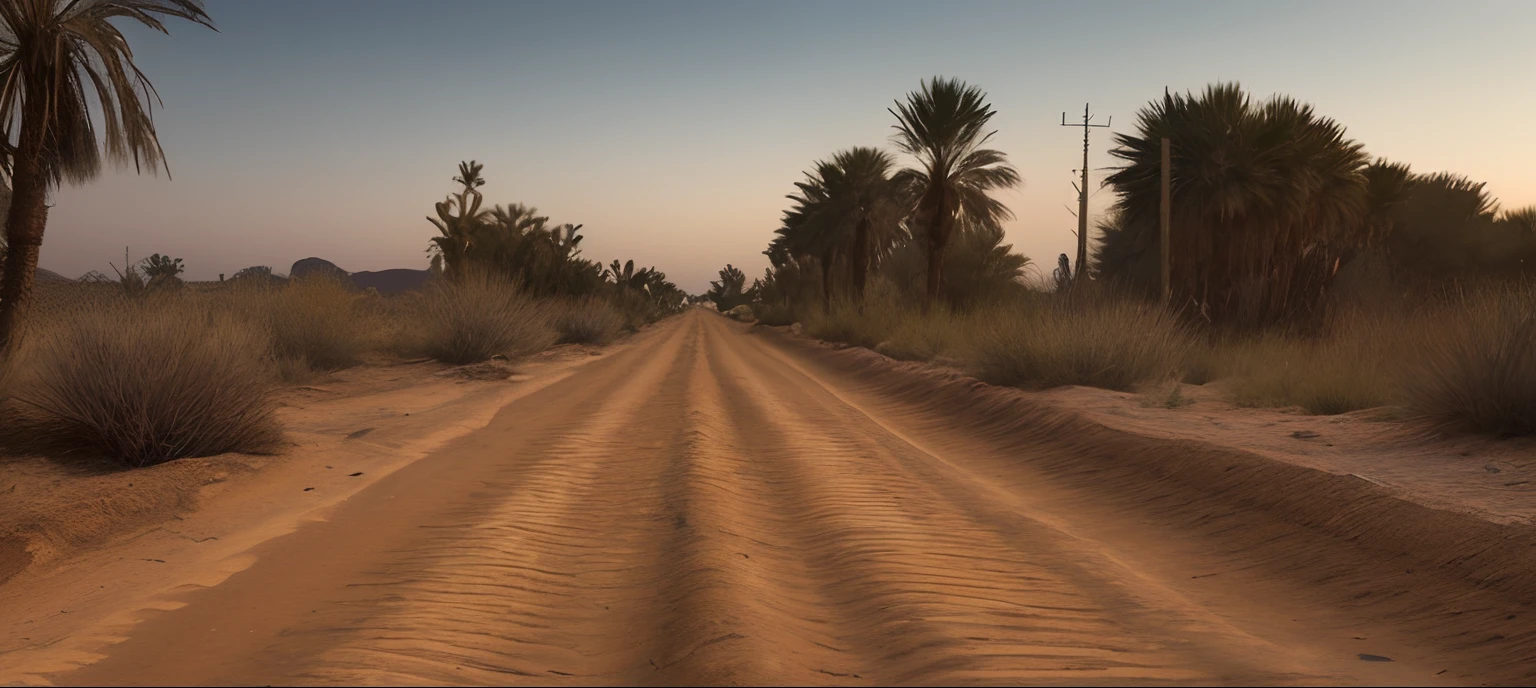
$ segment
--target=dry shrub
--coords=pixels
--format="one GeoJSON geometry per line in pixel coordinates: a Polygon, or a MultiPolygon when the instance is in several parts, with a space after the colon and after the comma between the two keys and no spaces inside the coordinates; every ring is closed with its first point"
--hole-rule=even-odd
{"type": "Polygon", "coordinates": [[[564,302],[554,307],[552,319],[554,327],[559,332],[559,343],[568,343],[600,345],[610,343],[624,331],[627,323],[626,316],[605,299],[590,297],[564,302]]]}
{"type": "Polygon", "coordinates": [[[1235,404],[1252,407],[1300,407],[1311,414],[1330,415],[1387,405],[1392,399],[1392,371],[1387,369],[1386,343],[1365,335],[1372,328],[1361,327],[1318,340],[1271,335],[1218,347],[1213,355],[1217,379],[1235,404]]]}
{"type": "Polygon", "coordinates": [[[415,347],[424,354],[441,361],[454,364],[478,363],[499,356],[514,358],[541,351],[554,343],[559,336],[549,324],[550,314],[545,305],[523,294],[510,282],[502,278],[482,273],[467,273],[455,279],[436,281],[417,301],[417,327],[414,332],[415,347]]]}
{"type": "Polygon", "coordinates": [[[852,301],[842,300],[834,301],[829,309],[813,308],[803,323],[807,333],[819,339],[874,349],[887,340],[901,322],[901,310],[877,299],[870,299],[861,307],[852,301]]]}
{"type": "Polygon", "coordinates": [[[1426,323],[1423,315],[1399,306],[1384,304],[1339,306],[1318,336],[1302,337],[1272,333],[1253,338],[1226,341],[1209,348],[1204,366],[1237,405],[1255,407],[1299,407],[1311,414],[1330,415],[1389,405],[1397,400],[1396,382],[1402,370],[1403,358],[1426,323]]]}
{"type": "Polygon", "coordinates": [[[1461,429],[1505,435],[1536,435],[1536,290],[1528,286],[1521,288],[1489,289],[1456,297],[1448,306],[1433,310],[1408,359],[1408,373],[1402,377],[1402,389],[1407,407],[1445,429],[1461,429]]]}
{"type": "Polygon", "coordinates": [[[52,448],[101,457],[123,467],[141,467],[174,459],[232,452],[260,452],[272,450],[280,439],[269,395],[272,373],[265,360],[269,340],[259,328],[185,297],[119,301],[115,307],[81,308],[57,313],[29,344],[28,378],[20,382],[17,397],[36,414],[34,431],[52,448]]]}
{"type": "Polygon", "coordinates": [[[1174,379],[1194,343],[1192,335],[1166,309],[1138,301],[1107,298],[1046,306],[1021,304],[996,307],[971,315],[963,357],[977,377],[992,384],[1037,388],[1079,385],[1126,391],[1140,384],[1174,379]]]}
{"type": "Polygon", "coordinates": [[[790,305],[781,303],[771,303],[769,304],[761,304],[754,309],[758,322],[765,325],[774,326],[786,326],[797,322],[795,311],[790,305]]]}
{"type": "Polygon", "coordinates": [[[959,332],[960,322],[946,306],[935,306],[926,313],[915,309],[900,320],[887,339],[876,348],[880,353],[899,360],[920,361],[930,361],[941,356],[952,355],[959,345],[959,332]]]}
{"type": "Polygon", "coordinates": [[[279,364],[274,368],[281,379],[292,384],[306,382],[320,371],[333,371],[357,365],[368,350],[376,347],[380,326],[357,305],[360,297],[335,277],[321,274],[283,284],[260,280],[239,280],[207,297],[212,304],[270,333],[270,355],[279,364]]]}
{"type": "Polygon", "coordinates": [[[322,273],[290,281],[287,285],[274,289],[267,306],[267,323],[271,330],[274,355],[280,360],[290,359],[304,362],[308,368],[319,371],[337,370],[357,365],[363,356],[374,344],[373,333],[377,331],[358,306],[359,296],[334,276],[322,273]]]}

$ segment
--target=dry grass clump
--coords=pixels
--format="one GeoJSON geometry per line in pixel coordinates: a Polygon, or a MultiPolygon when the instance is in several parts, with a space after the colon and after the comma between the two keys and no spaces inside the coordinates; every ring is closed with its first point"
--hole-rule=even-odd
{"type": "Polygon", "coordinates": [[[1021,304],[1013,307],[999,306],[973,315],[967,331],[966,361],[978,378],[993,384],[1034,388],[1083,385],[1127,392],[1141,383],[1159,382],[1176,377],[1194,341],[1191,333],[1164,308],[1132,300],[1106,299],[1044,306],[1021,304]]]}
{"type": "Polygon", "coordinates": [[[611,342],[623,332],[627,323],[626,316],[606,300],[594,296],[565,302],[554,307],[552,318],[554,327],[558,333],[560,343],[603,345],[611,342]]]}
{"type": "Polygon", "coordinates": [[[268,332],[271,346],[269,354],[276,363],[274,369],[283,382],[306,383],[319,372],[338,370],[358,365],[366,352],[379,346],[380,325],[359,307],[360,297],[339,280],[329,275],[314,275],[284,284],[261,280],[240,280],[203,297],[220,308],[268,332]]]}
{"type": "Polygon", "coordinates": [[[545,349],[558,339],[558,333],[549,325],[550,313],[546,305],[525,295],[506,279],[481,273],[468,273],[457,279],[436,281],[416,302],[417,327],[414,332],[415,346],[424,354],[441,361],[458,365],[482,362],[497,356],[516,358],[545,349]]]}
{"type": "Polygon", "coordinates": [[[1251,340],[1218,346],[1211,354],[1218,382],[1236,404],[1251,407],[1280,407],[1297,406],[1312,414],[1331,415],[1387,405],[1393,400],[1394,359],[1389,353],[1394,347],[1386,332],[1373,322],[1361,322],[1319,339],[1307,339],[1270,335],[1251,340]]]}
{"type": "Polygon", "coordinates": [[[26,380],[19,381],[16,397],[36,416],[28,422],[41,441],[62,451],[100,457],[123,467],[141,467],[174,459],[232,452],[271,451],[280,440],[269,395],[272,373],[267,364],[268,339],[259,328],[187,298],[172,298],[122,301],[112,307],[68,309],[57,313],[30,341],[26,380]]]}
{"type": "Polygon", "coordinates": [[[803,324],[807,332],[816,338],[874,349],[887,340],[901,322],[900,310],[878,300],[870,299],[862,308],[854,302],[845,300],[834,301],[829,309],[815,308],[807,315],[803,324]]]}
{"type": "Polygon", "coordinates": [[[1445,429],[1463,429],[1511,436],[1536,434],[1536,289],[1528,287],[1492,289],[1456,297],[1448,306],[1433,311],[1409,356],[1402,382],[1403,398],[1410,409],[1445,429]]]}
{"type": "Polygon", "coordinates": [[[373,334],[378,330],[358,306],[359,297],[339,280],[328,275],[319,274],[292,281],[285,286],[273,290],[266,304],[266,319],[272,335],[273,353],[279,361],[302,362],[310,370],[325,371],[344,369],[359,364],[363,355],[375,345],[373,334]]]}
{"type": "Polygon", "coordinates": [[[759,323],[771,326],[787,326],[796,322],[795,309],[786,304],[774,303],[772,304],[761,304],[754,309],[759,323]]]}
{"type": "Polygon", "coordinates": [[[962,323],[947,307],[935,306],[926,313],[915,311],[902,318],[886,340],[877,347],[877,351],[894,359],[914,361],[930,361],[938,357],[954,355],[961,344],[960,329],[962,323]]]}

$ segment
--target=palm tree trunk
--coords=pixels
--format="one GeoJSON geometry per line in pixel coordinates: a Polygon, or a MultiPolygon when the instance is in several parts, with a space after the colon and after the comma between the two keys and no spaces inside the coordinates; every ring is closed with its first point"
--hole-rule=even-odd
{"type": "Polygon", "coordinates": [[[9,351],[19,340],[20,327],[30,300],[48,213],[47,200],[47,179],[40,166],[43,149],[43,120],[46,116],[46,104],[42,99],[28,98],[24,105],[19,151],[14,160],[11,204],[7,214],[5,231],[9,246],[3,275],[0,279],[0,353],[9,351]]]}
{"type": "Polygon", "coordinates": [[[927,284],[927,305],[932,305],[938,301],[942,284],[943,256],[946,246],[945,236],[937,221],[929,230],[927,258],[928,259],[927,284]]]}
{"type": "Polygon", "coordinates": [[[869,218],[863,218],[856,227],[853,244],[852,253],[850,257],[851,289],[854,299],[862,309],[869,265],[869,218]]]}

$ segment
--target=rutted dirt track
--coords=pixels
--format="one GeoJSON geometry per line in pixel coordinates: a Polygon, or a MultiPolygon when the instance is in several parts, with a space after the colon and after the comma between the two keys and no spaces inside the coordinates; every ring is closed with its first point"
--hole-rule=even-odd
{"type": "MultiPolygon", "coordinates": [[[[1133,475],[1131,458],[1116,464],[1115,445],[1088,446],[1070,422],[1036,431],[1058,440],[1022,442],[982,412],[934,413],[939,396],[872,382],[853,357],[822,355],[696,310],[652,331],[634,346],[508,405],[489,426],[393,474],[345,502],[330,517],[259,547],[255,564],[216,586],[187,592],[173,611],[151,612],[99,661],[49,678],[59,684],[574,684],[1463,683],[1522,681],[1533,637],[1522,592],[1529,577],[1487,570],[1472,582],[1452,563],[1439,566],[1373,546],[1384,534],[1351,531],[1344,515],[1316,525],[1256,498],[1251,511],[1217,508],[1239,497],[1203,497],[1172,479],[1133,475]],[[1074,452],[1097,452],[1096,458],[1068,471],[1074,452]]],[[[1324,482],[1306,488],[1277,473],[1274,490],[1313,489],[1341,514],[1390,508],[1324,482]]],[[[1222,464],[1189,448],[1178,455],[1222,464]]],[[[1431,541],[1422,560],[1442,556],[1431,541]]]]}

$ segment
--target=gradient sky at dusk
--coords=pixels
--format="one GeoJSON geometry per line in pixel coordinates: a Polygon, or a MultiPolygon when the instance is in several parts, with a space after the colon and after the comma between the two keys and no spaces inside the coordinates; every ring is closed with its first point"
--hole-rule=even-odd
{"type": "MultiPolygon", "coordinates": [[[[796,181],[812,162],[850,145],[889,146],[890,105],[932,74],[960,77],[985,89],[997,111],[995,143],[1024,174],[1025,187],[1001,196],[1018,215],[1008,239],[1049,272],[1056,255],[1072,247],[1073,170],[1080,165],[1081,131],[1058,127],[1062,111],[1078,118],[1086,101],[1119,132],[1131,130],[1137,108],[1161,93],[1235,79],[1257,96],[1288,92],[1340,121],[1371,153],[1409,163],[1418,171],[1453,171],[1486,182],[1505,207],[1536,204],[1536,93],[1530,75],[1536,64],[1536,3],[980,2],[639,2],[579,3],[213,0],[207,6],[220,32],[173,23],[170,38],[132,27],[136,58],[165,101],[156,118],[174,179],[111,171],[86,187],[65,187],[55,198],[40,265],[70,277],[121,262],[125,245],[136,259],[155,251],[185,258],[190,279],[208,279],[259,263],[283,272],[300,257],[322,256],[351,271],[426,266],[431,206],[449,192],[460,159],[484,162],[486,203],[528,202],[557,222],[585,223],[584,256],[605,262],[617,256],[661,269],[686,290],[699,293],[728,261],[759,277],[767,263],[762,254],[796,181]]],[[[1091,168],[1107,167],[1109,136],[1097,130],[1091,168]]],[[[1093,198],[1094,215],[1111,201],[1107,189],[1093,198]]]]}

